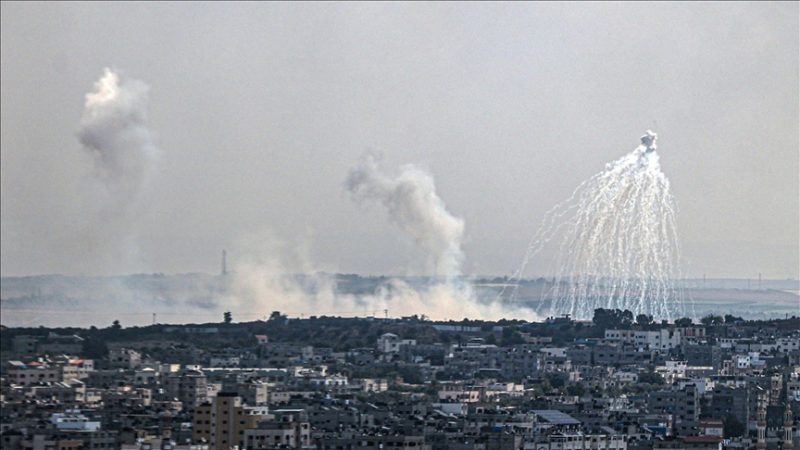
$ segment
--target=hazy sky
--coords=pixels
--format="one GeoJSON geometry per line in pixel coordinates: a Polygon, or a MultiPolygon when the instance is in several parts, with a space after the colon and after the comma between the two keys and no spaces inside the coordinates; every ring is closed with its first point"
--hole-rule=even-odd
{"type": "Polygon", "coordinates": [[[689,276],[798,277],[799,222],[798,3],[515,3],[511,4],[329,3],[20,3],[2,2],[2,275],[217,271],[221,249],[234,249],[252,235],[266,234],[303,254],[316,268],[346,272],[407,274],[423,270],[412,243],[388,223],[382,210],[355,205],[342,188],[348,171],[366,151],[381,153],[388,169],[412,162],[429,170],[449,211],[465,221],[465,272],[503,275],[513,271],[543,214],[608,162],[631,150],[648,127],[659,131],[661,162],[679,205],[678,224],[689,276]],[[91,190],[93,163],[76,138],[85,96],[107,66],[150,85],[149,126],[162,153],[159,169],[127,232],[133,235],[136,257],[116,259],[89,244],[96,205],[91,190]]]}

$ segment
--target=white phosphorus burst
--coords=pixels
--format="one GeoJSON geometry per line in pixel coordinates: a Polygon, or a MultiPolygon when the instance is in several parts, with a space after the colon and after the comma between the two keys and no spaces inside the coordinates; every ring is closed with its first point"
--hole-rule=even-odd
{"type": "MultiPolygon", "coordinates": [[[[649,131],[641,138],[642,142],[634,151],[607,165],[604,170],[579,185],[569,199],[557,205],[546,214],[541,226],[530,242],[522,263],[515,275],[517,282],[528,262],[546,246],[553,244],[557,249],[553,272],[554,278],[548,292],[539,304],[539,308],[552,315],[570,315],[577,319],[591,319],[596,308],[631,310],[635,315],[644,314],[665,320],[687,315],[682,290],[677,286],[679,254],[675,202],[670,192],[669,181],[661,170],[656,145],[657,134],[649,131]]],[[[511,300],[516,299],[516,289],[511,300]]]]}

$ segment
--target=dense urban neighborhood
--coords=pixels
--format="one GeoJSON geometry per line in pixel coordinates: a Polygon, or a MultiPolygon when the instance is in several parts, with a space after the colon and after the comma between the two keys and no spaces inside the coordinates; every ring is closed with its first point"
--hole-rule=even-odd
{"type": "Polygon", "coordinates": [[[126,327],[118,321],[104,328],[3,328],[2,337],[1,445],[3,449],[67,450],[80,449],[209,449],[427,450],[716,449],[800,449],[800,317],[751,322],[731,315],[661,321],[626,311],[597,309],[591,322],[556,316],[540,323],[521,320],[437,322],[418,316],[399,318],[288,317],[277,310],[264,321],[237,323],[229,312],[217,323],[126,327]]]}

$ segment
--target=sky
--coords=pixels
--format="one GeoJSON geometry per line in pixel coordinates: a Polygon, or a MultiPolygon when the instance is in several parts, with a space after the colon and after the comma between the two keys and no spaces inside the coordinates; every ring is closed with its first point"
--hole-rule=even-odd
{"type": "MultiPolygon", "coordinates": [[[[343,186],[349,170],[365,153],[378,154],[389,169],[412,163],[430,173],[450,214],[464,221],[464,273],[485,275],[510,274],[519,264],[530,236],[550,208],[570,195],[576,186],[634,148],[645,129],[658,131],[661,163],[679,207],[677,218],[685,276],[797,278],[800,265],[800,183],[798,3],[220,3],[2,2],[1,125],[1,275],[218,272],[223,248],[231,261],[258,235],[282,244],[308,269],[367,274],[424,274],[423,258],[408,237],[394,229],[379,208],[354,203],[343,186]],[[86,96],[107,67],[148,85],[147,126],[160,153],[158,167],[123,225],[106,226],[96,189],[94,161],[78,140],[86,96]],[[108,251],[108,241],[123,241],[120,251],[108,251]]],[[[528,275],[535,275],[548,264],[533,260],[528,275]]]]}

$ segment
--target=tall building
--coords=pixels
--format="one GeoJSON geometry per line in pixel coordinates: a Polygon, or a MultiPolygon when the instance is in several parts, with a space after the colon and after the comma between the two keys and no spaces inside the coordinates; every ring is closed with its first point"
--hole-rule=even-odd
{"type": "Polygon", "coordinates": [[[766,449],[766,412],[768,401],[768,394],[762,390],[760,390],[757,397],[757,438],[756,449],[761,450],[766,449]]]}
{"type": "Polygon", "coordinates": [[[794,420],[792,411],[791,404],[787,397],[785,404],[784,419],[784,428],[783,441],[781,449],[784,450],[794,450],[793,436],[793,432],[794,420]]]}
{"type": "Polygon", "coordinates": [[[255,409],[243,407],[241,399],[235,393],[221,392],[209,402],[203,403],[195,408],[193,418],[192,438],[195,443],[207,443],[210,450],[226,450],[234,446],[246,449],[245,430],[257,428],[259,421],[267,417],[266,408],[255,409]]]}
{"type": "Polygon", "coordinates": [[[651,414],[668,414],[673,416],[673,427],[676,435],[684,436],[696,434],[699,423],[699,416],[700,412],[699,397],[694,384],[687,384],[681,389],[655,391],[650,393],[648,397],[648,412],[651,414]]]}
{"type": "Polygon", "coordinates": [[[201,370],[186,369],[169,375],[166,380],[166,389],[169,396],[179,400],[187,410],[191,410],[198,405],[206,401],[207,397],[207,378],[201,370]]]}

